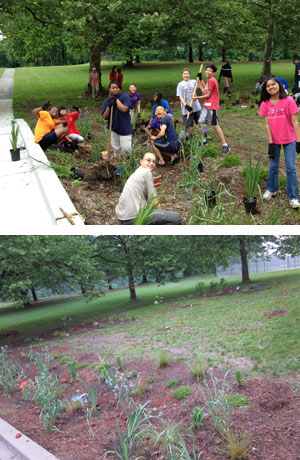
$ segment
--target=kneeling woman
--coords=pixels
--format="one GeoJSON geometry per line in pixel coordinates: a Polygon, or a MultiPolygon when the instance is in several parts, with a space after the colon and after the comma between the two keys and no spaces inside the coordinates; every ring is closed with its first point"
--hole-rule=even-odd
{"type": "Polygon", "coordinates": [[[167,116],[166,111],[161,105],[156,108],[155,114],[158,119],[160,123],[160,130],[158,134],[151,136],[151,143],[154,151],[159,159],[159,162],[157,162],[157,166],[162,167],[166,165],[164,160],[163,155],[170,157],[171,161],[171,165],[173,165],[177,162],[179,158],[177,154],[180,148],[180,143],[175,129],[169,117],[167,116]]]}
{"type": "MultiPolygon", "coordinates": [[[[155,167],[156,161],[155,155],[150,152],[146,152],[140,162],[140,166],[128,179],[125,185],[116,208],[116,213],[121,225],[132,225],[140,210],[145,208],[149,200],[157,201],[152,172],[155,167]]],[[[158,202],[156,205],[156,210],[151,213],[148,222],[149,225],[181,225],[181,218],[179,214],[175,212],[162,210],[158,202]]]]}
{"type": "Polygon", "coordinates": [[[297,177],[295,165],[296,150],[300,154],[300,129],[297,116],[299,111],[295,102],[291,97],[287,95],[280,81],[277,78],[273,77],[265,81],[262,87],[261,94],[261,103],[259,111],[259,115],[265,117],[265,122],[268,142],[269,142],[268,152],[270,161],[270,165],[267,185],[267,189],[262,197],[267,201],[278,192],[278,175],[281,145],[283,145],[287,179],[287,197],[292,208],[300,208],[297,177]]]}
{"type": "Polygon", "coordinates": [[[129,97],[126,93],[121,93],[121,89],[118,82],[110,82],[109,87],[109,97],[103,101],[102,112],[103,118],[108,121],[108,127],[109,125],[111,110],[113,110],[111,140],[111,144],[114,151],[114,156],[117,157],[131,153],[131,141],[132,127],[129,109],[131,105],[131,101],[129,97]]]}

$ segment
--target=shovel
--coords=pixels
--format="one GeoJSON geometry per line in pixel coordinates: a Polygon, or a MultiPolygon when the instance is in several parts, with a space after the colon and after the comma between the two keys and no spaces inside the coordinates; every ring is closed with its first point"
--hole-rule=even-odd
{"type": "Polygon", "coordinates": [[[110,152],[111,146],[111,134],[112,128],[113,110],[113,106],[114,108],[113,104],[110,109],[110,115],[109,130],[108,143],[107,150],[101,152],[102,156],[102,157],[105,161],[106,166],[106,170],[108,178],[110,178],[111,175],[110,174],[108,165],[109,165],[110,152]]]}
{"type": "MultiPolygon", "coordinates": [[[[178,136],[180,140],[181,139],[184,137],[185,137],[188,120],[191,112],[188,112],[185,121],[184,125],[184,129],[181,130],[178,136]]],[[[197,83],[196,81],[193,93],[192,99],[189,104],[192,108],[193,102],[193,97],[195,97],[197,89],[197,83]]],[[[199,73],[201,73],[203,67],[203,63],[202,65],[201,63],[199,73]]]]}

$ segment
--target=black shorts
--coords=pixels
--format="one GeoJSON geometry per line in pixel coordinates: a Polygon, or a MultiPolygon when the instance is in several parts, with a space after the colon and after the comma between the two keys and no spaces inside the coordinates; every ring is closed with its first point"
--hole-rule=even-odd
{"type": "Polygon", "coordinates": [[[51,145],[57,143],[57,136],[55,131],[54,129],[49,133],[48,133],[45,135],[43,137],[38,143],[44,151],[45,150],[51,145]]]}
{"type": "Polygon", "coordinates": [[[187,119],[187,115],[183,115],[183,120],[185,128],[186,127],[192,127],[193,125],[193,123],[198,124],[201,112],[200,110],[195,112],[190,113],[188,121],[187,119]]]}

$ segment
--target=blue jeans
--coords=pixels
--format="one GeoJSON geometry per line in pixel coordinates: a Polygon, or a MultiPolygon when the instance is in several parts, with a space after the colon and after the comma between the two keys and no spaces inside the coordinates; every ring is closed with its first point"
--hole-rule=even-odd
{"type": "MultiPolygon", "coordinates": [[[[297,176],[295,165],[296,151],[296,141],[291,143],[283,145],[285,157],[285,162],[287,181],[287,196],[289,200],[294,199],[299,199],[298,187],[297,176]]],[[[271,192],[276,192],[278,189],[278,173],[280,161],[280,153],[281,145],[276,145],[276,159],[270,159],[270,165],[267,185],[267,189],[271,192]]]]}

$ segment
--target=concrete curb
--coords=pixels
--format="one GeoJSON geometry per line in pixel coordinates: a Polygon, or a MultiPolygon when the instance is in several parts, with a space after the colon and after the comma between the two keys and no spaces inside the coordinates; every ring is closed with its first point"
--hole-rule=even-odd
{"type": "Polygon", "coordinates": [[[9,450],[17,455],[20,460],[59,460],[59,459],[47,451],[25,435],[21,433],[12,426],[0,418],[0,442],[7,446],[9,450]],[[17,433],[22,435],[20,437],[16,437],[17,433]]]}

